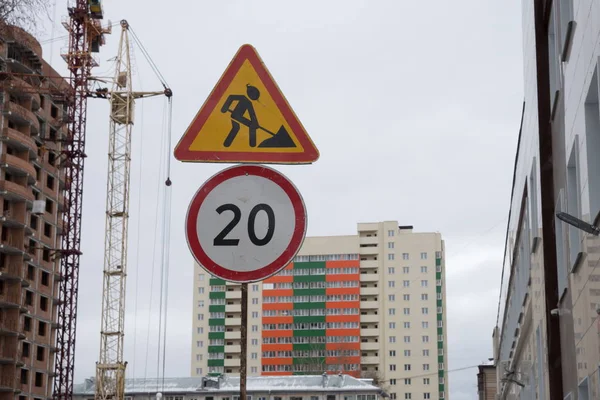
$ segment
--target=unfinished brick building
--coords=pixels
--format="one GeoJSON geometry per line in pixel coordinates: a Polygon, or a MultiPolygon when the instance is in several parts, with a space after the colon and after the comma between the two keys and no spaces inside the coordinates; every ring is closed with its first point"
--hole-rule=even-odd
{"type": "Polygon", "coordinates": [[[42,47],[32,36],[19,28],[3,27],[0,31],[0,275],[0,400],[46,399],[52,396],[53,366],[54,362],[59,269],[58,251],[62,226],[63,194],[65,183],[61,172],[60,141],[67,133],[66,110],[69,86],[42,58],[42,47]]]}

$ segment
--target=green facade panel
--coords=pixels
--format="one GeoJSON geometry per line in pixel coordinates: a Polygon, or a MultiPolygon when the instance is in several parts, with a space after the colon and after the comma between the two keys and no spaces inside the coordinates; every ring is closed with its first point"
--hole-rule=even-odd
{"type": "Polygon", "coordinates": [[[437,300],[437,307],[442,307],[442,302],[444,301],[440,300],[437,300]]]}
{"type": "Polygon", "coordinates": [[[443,328],[438,328],[437,330],[437,334],[440,335],[444,334],[443,333],[443,328]]]}
{"type": "Polygon", "coordinates": [[[225,335],[225,332],[209,332],[208,334],[208,338],[211,339],[224,339],[225,335]]]}
{"type": "Polygon", "coordinates": [[[224,359],[211,359],[207,360],[208,367],[215,366],[224,366],[224,359]]]}
{"type": "Polygon", "coordinates": [[[304,302],[306,303],[294,303],[293,305],[293,309],[325,309],[325,307],[326,307],[324,302],[312,302],[314,303],[308,302],[304,302]]]}
{"type": "Polygon", "coordinates": [[[439,387],[439,392],[444,392],[445,390],[445,386],[444,384],[440,384],[439,387]]]}
{"type": "Polygon", "coordinates": [[[443,341],[438,341],[437,344],[438,342],[438,347],[439,349],[443,349],[443,341]]]}
{"type": "Polygon", "coordinates": [[[210,292],[209,294],[209,298],[212,299],[225,299],[226,295],[226,292],[210,292]]]}
{"type": "Polygon", "coordinates": [[[209,312],[225,312],[225,305],[209,305],[209,312]]]}
{"type": "Polygon", "coordinates": [[[208,346],[208,353],[224,353],[224,346],[208,346]]]}
{"type": "Polygon", "coordinates": [[[325,350],[326,348],[326,344],[324,343],[296,343],[298,344],[293,344],[293,350],[303,351],[320,350],[325,350]]]}
{"type": "MultiPolygon", "coordinates": [[[[312,296],[323,295],[323,297],[326,293],[326,289],[325,288],[321,288],[319,289],[294,289],[293,291],[293,295],[296,296],[312,296]]],[[[325,276],[321,276],[323,279],[320,281],[325,281],[325,276]]]]}
{"type": "Polygon", "coordinates": [[[324,275],[302,275],[298,276],[294,276],[294,282],[323,282],[324,280],[324,275]]]}
{"type": "Polygon", "coordinates": [[[293,322],[296,323],[303,323],[322,322],[326,322],[326,316],[322,315],[324,316],[296,316],[293,318],[293,322]]]}
{"type": "Polygon", "coordinates": [[[441,314],[437,314],[437,320],[440,321],[443,319],[443,314],[439,313],[441,314]]]}
{"type": "Polygon", "coordinates": [[[442,293],[442,287],[440,286],[436,286],[436,293],[442,293]]]}
{"type": "Polygon", "coordinates": [[[326,335],[325,330],[294,330],[293,332],[293,336],[296,337],[307,337],[324,336],[326,335]]]}
{"type": "Polygon", "coordinates": [[[325,357],[313,357],[309,358],[294,358],[292,359],[293,365],[306,364],[310,364],[319,366],[320,365],[325,365],[325,357]]]}
{"type": "Polygon", "coordinates": [[[439,378],[443,378],[444,376],[444,371],[438,371],[438,376],[439,378]]]}
{"type": "Polygon", "coordinates": [[[438,280],[442,279],[441,272],[436,272],[436,280],[438,280]]]}
{"type": "Polygon", "coordinates": [[[441,263],[442,259],[440,258],[436,258],[436,266],[441,266],[441,263]]]}
{"type": "Polygon", "coordinates": [[[224,318],[222,319],[209,319],[209,326],[224,326],[225,324],[225,320],[224,318]]]}
{"type": "Polygon", "coordinates": [[[444,357],[442,356],[438,356],[438,363],[443,363],[444,361],[444,357]]]}
{"type": "Polygon", "coordinates": [[[315,269],[320,269],[326,268],[326,262],[318,261],[312,261],[314,262],[308,261],[310,262],[294,262],[293,267],[295,269],[308,269],[306,268],[315,269]]]}
{"type": "Polygon", "coordinates": [[[216,278],[212,278],[210,279],[209,280],[209,284],[212,286],[221,286],[226,284],[226,281],[222,279],[216,278]]]}

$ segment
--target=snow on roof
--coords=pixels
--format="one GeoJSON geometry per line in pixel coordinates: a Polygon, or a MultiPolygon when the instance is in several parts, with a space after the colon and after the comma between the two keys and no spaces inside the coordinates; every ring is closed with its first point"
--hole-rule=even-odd
{"type": "MultiPolygon", "coordinates": [[[[379,392],[380,388],[348,375],[307,375],[305,376],[270,376],[248,377],[247,382],[247,391],[252,392],[285,391],[352,391],[379,392]]],[[[125,393],[129,394],[138,393],[153,393],[160,392],[164,393],[211,392],[235,392],[239,391],[240,378],[236,376],[225,376],[219,378],[213,377],[165,378],[163,387],[163,380],[154,378],[148,379],[125,379],[125,393]]],[[[95,379],[87,379],[84,383],[74,385],[73,395],[92,395],[95,391],[95,379]]]]}

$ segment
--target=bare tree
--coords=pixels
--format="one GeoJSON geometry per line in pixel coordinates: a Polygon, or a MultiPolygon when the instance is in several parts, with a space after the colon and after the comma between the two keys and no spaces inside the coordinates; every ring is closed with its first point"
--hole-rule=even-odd
{"type": "Polygon", "coordinates": [[[297,365],[303,365],[303,372],[310,375],[320,375],[324,373],[340,372],[344,372],[344,365],[351,364],[352,362],[352,350],[345,349],[343,346],[333,349],[328,350],[337,350],[337,355],[333,357],[327,357],[327,351],[324,346],[320,346],[317,344],[312,344],[305,352],[297,357],[297,365]]]}
{"type": "Polygon", "coordinates": [[[39,22],[42,17],[49,17],[48,11],[50,0],[0,0],[0,25],[4,26],[9,25],[14,25],[31,32],[35,30],[39,26],[39,22]]]}
{"type": "Polygon", "coordinates": [[[383,375],[378,371],[361,371],[361,378],[366,379],[371,379],[373,385],[378,387],[384,390],[386,390],[385,383],[387,382],[383,379],[383,375]]]}

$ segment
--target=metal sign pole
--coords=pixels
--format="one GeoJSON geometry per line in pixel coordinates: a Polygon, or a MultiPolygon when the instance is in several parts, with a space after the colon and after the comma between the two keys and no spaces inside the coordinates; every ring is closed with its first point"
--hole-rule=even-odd
{"type": "Polygon", "coordinates": [[[240,400],[246,400],[247,398],[246,384],[247,376],[247,346],[248,302],[248,283],[242,283],[241,286],[241,350],[240,373],[240,400]]]}

